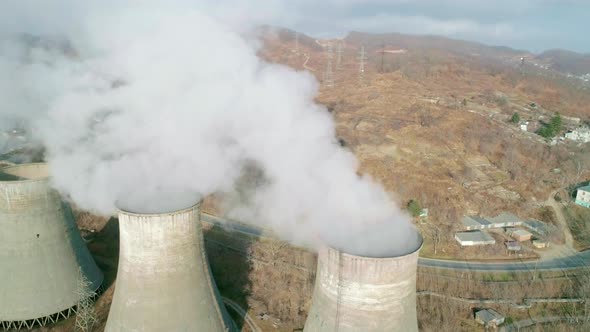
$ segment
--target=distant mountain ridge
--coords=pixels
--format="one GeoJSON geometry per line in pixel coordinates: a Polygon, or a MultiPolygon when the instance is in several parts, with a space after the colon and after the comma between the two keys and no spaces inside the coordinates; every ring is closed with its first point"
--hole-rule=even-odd
{"type": "Polygon", "coordinates": [[[536,57],[536,58],[545,62],[548,63],[551,68],[557,71],[565,73],[569,73],[580,76],[590,73],[590,54],[583,54],[567,50],[559,49],[554,49],[543,52],[536,57]]]}

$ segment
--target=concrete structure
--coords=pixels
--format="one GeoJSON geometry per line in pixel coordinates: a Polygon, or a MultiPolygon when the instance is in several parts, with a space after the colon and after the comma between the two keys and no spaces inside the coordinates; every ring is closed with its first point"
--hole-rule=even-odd
{"type": "Polygon", "coordinates": [[[470,231],[468,232],[459,232],[455,233],[455,238],[460,245],[463,246],[486,245],[489,244],[495,244],[495,240],[492,236],[485,232],[479,231],[470,231]]]}
{"type": "Polygon", "coordinates": [[[116,285],[113,299],[105,330],[106,332],[132,331],[234,331],[235,327],[223,305],[207,261],[199,213],[200,202],[192,206],[197,199],[181,207],[176,205],[173,210],[162,208],[162,212],[154,213],[153,207],[161,206],[162,201],[182,202],[187,199],[177,200],[167,194],[134,207],[130,205],[119,211],[120,243],[120,255],[116,285]]]}
{"type": "Polygon", "coordinates": [[[0,170],[0,328],[7,329],[29,328],[49,324],[74,313],[74,307],[80,300],[77,289],[78,282],[84,278],[90,283],[91,292],[97,290],[103,281],[103,275],[96,265],[78,231],[70,207],[61,201],[59,194],[49,186],[49,173],[47,164],[25,164],[6,167],[0,170]]]}
{"type": "Polygon", "coordinates": [[[581,187],[577,189],[575,203],[581,206],[588,208],[590,208],[590,185],[582,187],[581,187]]]}
{"type": "Polygon", "coordinates": [[[508,233],[511,237],[520,242],[527,241],[531,240],[532,236],[532,234],[531,233],[527,231],[522,229],[517,229],[515,228],[508,232],[508,233]]]}
{"type": "Polygon", "coordinates": [[[320,249],[318,256],[317,273],[311,308],[304,328],[304,332],[335,331],[341,332],[350,331],[400,331],[409,332],[418,331],[416,311],[416,277],[418,254],[422,241],[420,237],[420,245],[403,256],[382,258],[357,256],[327,247],[320,249]]]}
{"type": "Polygon", "coordinates": [[[519,251],[522,249],[520,243],[516,241],[509,241],[505,242],[506,247],[508,251],[519,251]]]}
{"type": "Polygon", "coordinates": [[[540,240],[533,240],[532,243],[534,247],[538,249],[547,248],[549,245],[550,244],[546,241],[540,240]]]}
{"type": "Polygon", "coordinates": [[[486,327],[490,328],[494,328],[504,323],[505,317],[500,314],[496,311],[492,309],[484,309],[476,312],[475,316],[475,320],[486,327]]]}

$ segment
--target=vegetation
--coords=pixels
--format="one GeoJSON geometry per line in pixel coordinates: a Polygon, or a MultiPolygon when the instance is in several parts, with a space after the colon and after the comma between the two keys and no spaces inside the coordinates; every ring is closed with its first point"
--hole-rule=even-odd
{"type": "Polygon", "coordinates": [[[512,116],[510,121],[515,124],[518,124],[520,121],[520,116],[516,111],[512,116]]]}
{"type": "Polygon", "coordinates": [[[539,129],[537,133],[541,136],[545,138],[552,138],[556,136],[562,129],[562,121],[561,117],[558,112],[556,115],[552,117],[549,123],[545,124],[539,129]]]}
{"type": "Polygon", "coordinates": [[[410,200],[407,205],[407,208],[410,213],[413,217],[419,217],[422,209],[421,206],[419,202],[415,200],[410,200]]]}
{"type": "Polygon", "coordinates": [[[563,208],[566,220],[570,229],[575,242],[575,246],[579,249],[590,248],[590,209],[585,208],[574,204],[571,204],[563,208]]]}

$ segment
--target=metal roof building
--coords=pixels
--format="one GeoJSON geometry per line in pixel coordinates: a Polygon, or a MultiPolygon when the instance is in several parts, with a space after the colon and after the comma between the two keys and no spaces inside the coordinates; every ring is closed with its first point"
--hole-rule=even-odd
{"type": "Polygon", "coordinates": [[[23,164],[0,169],[0,258],[0,328],[9,329],[29,328],[52,323],[73,313],[73,307],[79,302],[81,293],[77,289],[80,281],[85,279],[90,285],[91,291],[97,290],[103,281],[103,275],[96,265],[79,233],[69,206],[61,201],[59,194],[49,186],[49,173],[47,164],[23,164]]]}
{"type": "Polygon", "coordinates": [[[486,245],[489,244],[495,244],[495,240],[492,236],[485,232],[481,231],[469,231],[467,232],[459,232],[455,233],[455,238],[460,245],[463,246],[486,245]]]}
{"type": "Polygon", "coordinates": [[[319,251],[316,279],[311,308],[304,327],[304,332],[338,331],[342,332],[363,331],[371,332],[384,331],[398,331],[411,332],[418,331],[416,308],[416,277],[418,254],[422,242],[421,238],[419,247],[403,256],[382,258],[357,256],[343,252],[333,248],[325,247],[319,251]]]}

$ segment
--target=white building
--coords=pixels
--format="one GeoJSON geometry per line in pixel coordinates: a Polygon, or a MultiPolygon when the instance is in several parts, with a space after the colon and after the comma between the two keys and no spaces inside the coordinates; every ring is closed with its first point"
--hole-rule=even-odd
{"type": "Polygon", "coordinates": [[[581,206],[583,206],[587,208],[590,208],[590,185],[582,187],[581,187],[577,189],[575,203],[581,206]]]}
{"type": "Polygon", "coordinates": [[[581,142],[586,142],[584,143],[590,142],[590,128],[586,127],[579,127],[579,128],[568,132],[565,134],[565,138],[576,141],[581,142]]]}

